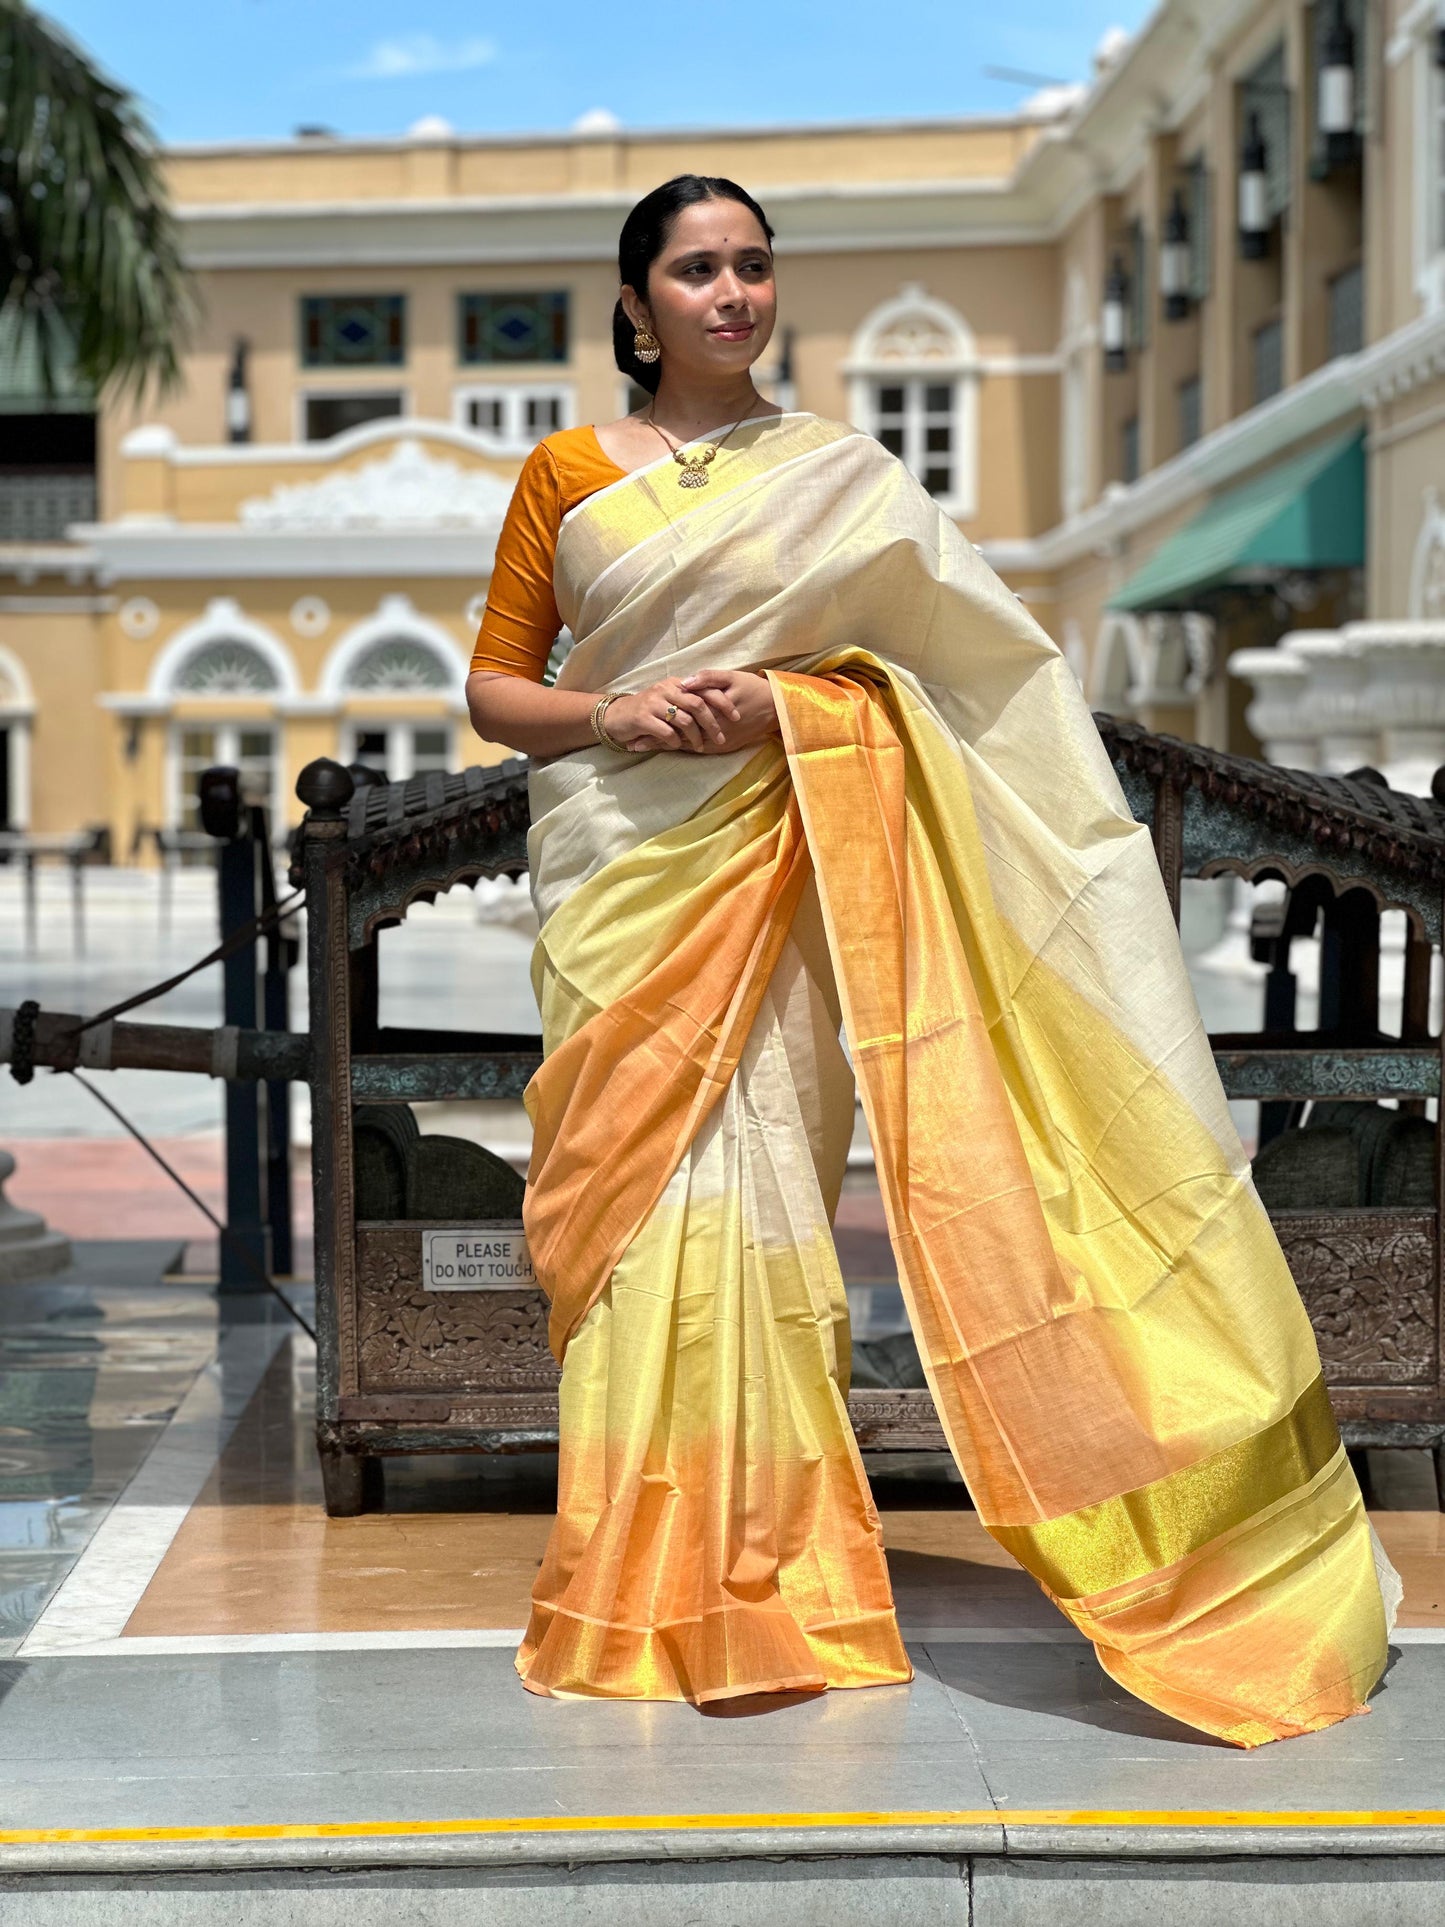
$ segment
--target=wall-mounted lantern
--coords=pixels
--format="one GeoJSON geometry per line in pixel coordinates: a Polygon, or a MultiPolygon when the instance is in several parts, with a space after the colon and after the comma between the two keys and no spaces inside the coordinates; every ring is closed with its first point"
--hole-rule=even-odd
{"type": "Polygon", "coordinates": [[[245,443],[251,441],[252,413],[247,377],[247,361],[249,345],[245,338],[238,337],[235,341],[226,397],[226,427],[230,443],[245,443]]]}
{"type": "Polygon", "coordinates": [[[1163,224],[1160,258],[1160,285],[1165,320],[1173,322],[1187,319],[1191,310],[1190,290],[1192,263],[1190,222],[1181,192],[1176,188],[1163,224]]]}
{"type": "Polygon", "coordinates": [[[1111,372],[1124,372],[1128,365],[1131,284],[1121,255],[1115,253],[1105,281],[1101,326],[1105,370],[1111,372]]]}
{"type": "Polygon", "coordinates": [[[1247,121],[1245,136],[1241,150],[1238,183],[1238,231],[1240,257],[1246,260],[1260,260],[1268,257],[1270,250],[1270,225],[1267,203],[1267,178],[1268,154],[1257,110],[1250,110],[1247,121]]]}
{"type": "Polygon", "coordinates": [[[1328,169],[1348,165],[1357,157],[1356,106],[1357,77],[1355,35],[1349,23],[1344,0],[1335,0],[1334,16],[1325,39],[1322,62],[1318,75],[1317,120],[1324,143],[1324,156],[1328,169]]]}

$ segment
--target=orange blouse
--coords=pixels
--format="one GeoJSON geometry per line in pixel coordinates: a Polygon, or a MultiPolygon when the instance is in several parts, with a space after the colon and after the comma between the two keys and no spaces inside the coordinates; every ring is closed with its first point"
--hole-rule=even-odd
{"type": "Polygon", "coordinates": [[[553,644],[562,626],[553,588],[555,552],[563,518],[572,508],[626,473],[605,455],[591,425],[553,433],[532,449],[520,473],[497,544],[487,600],[470,669],[504,673],[541,683],[553,644]]]}

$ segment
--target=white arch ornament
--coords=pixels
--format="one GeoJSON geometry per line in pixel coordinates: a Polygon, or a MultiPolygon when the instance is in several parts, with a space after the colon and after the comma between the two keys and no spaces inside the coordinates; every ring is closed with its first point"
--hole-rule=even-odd
{"type": "Polygon", "coordinates": [[[963,316],[945,302],[929,295],[921,284],[909,283],[895,297],[876,308],[856,331],[843,370],[848,382],[850,421],[870,434],[876,432],[876,390],[883,382],[931,379],[952,384],[953,489],[947,497],[938,497],[940,508],[958,520],[968,520],[978,512],[978,388],[983,373],[975,336],[963,316]]]}
{"type": "Polygon", "coordinates": [[[271,631],[247,617],[237,601],[229,597],[212,598],[201,617],[177,631],[155,657],[148,678],[146,696],[165,706],[177,697],[191,697],[200,692],[219,702],[247,699],[262,693],[278,700],[297,696],[301,689],[293,659],[283,643],[271,631]],[[188,666],[205,651],[229,643],[256,656],[271,678],[269,687],[196,691],[186,689],[183,679],[188,666]]]}
{"type": "Polygon", "coordinates": [[[463,709],[466,666],[456,640],[448,631],[416,611],[408,595],[386,595],[374,613],[345,632],[323,662],[319,686],[321,697],[335,703],[350,697],[401,693],[378,685],[368,686],[355,680],[367,657],[384,644],[403,644],[426,652],[443,671],[442,681],[416,692],[444,694],[450,704],[463,709]]]}

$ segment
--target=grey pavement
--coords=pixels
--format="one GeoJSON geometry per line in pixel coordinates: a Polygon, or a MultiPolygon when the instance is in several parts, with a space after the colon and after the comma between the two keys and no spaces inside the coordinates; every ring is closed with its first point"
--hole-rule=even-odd
{"type": "MultiPolygon", "coordinates": [[[[546,1700],[521,1689],[509,1649],[460,1647],[12,1660],[0,1670],[0,1778],[7,1782],[6,1829],[207,1828],[499,1819],[753,1815],[881,1815],[974,1814],[972,1845],[1002,1847],[1010,1812],[1275,1813],[1406,1812],[1445,1800],[1445,1647],[1412,1644],[1400,1651],[1370,1714],[1305,1738],[1245,1753],[1205,1738],[1132,1700],[1102,1673],[1085,1644],[1012,1641],[1005,1630],[985,1641],[915,1645],[912,1685],[830,1693],[709,1714],[679,1703],[546,1700]]],[[[1027,1822],[1017,1844],[1090,1850],[1079,1829],[1027,1822]]],[[[934,1847],[959,1846],[956,1828],[937,1826],[934,1847]]],[[[1152,1852],[1142,1828],[1132,1851],[1152,1852]]]]}

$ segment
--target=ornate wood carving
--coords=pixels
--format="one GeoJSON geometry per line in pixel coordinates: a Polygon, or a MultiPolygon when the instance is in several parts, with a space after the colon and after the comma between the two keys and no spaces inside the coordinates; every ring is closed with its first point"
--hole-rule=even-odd
{"type": "Polygon", "coordinates": [[[452,1403],[449,1423],[488,1431],[542,1433],[549,1433],[555,1438],[559,1423],[558,1400],[555,1393],[548,1396],[504,1396],[478,1401],[452,1403]]]}
{"type": "Polygon", "coordinates": [[[467,1393],[476,1390],[538,1390],[554,1388],[561,1374],[547,1344],[547,1305],[539,1290],[427,1292],[421,1284],[421,1226],[409,1224],[359,1227],[356,1238],[360,1391],[371,1392],[406,1390],[467,1393]]]}
{"type": "Polygon", "coordinates": [[[928,1390],[871,1390],[850,1392],[847,1409],[861,1450],[887,1449],[925,1451],[947,1451],[947,1443],[928,1390]]]}
{"type": "Polygon", "coordinates": [[[1362,1211],[1339,1213],[1281,1212],[1272,1219],[1315,1330],[1327,1380],[1337,1386],[1436,1385],[1439,1366],[1439,1292],[1435,1261],[1435,1214],[1362,1211]]]}

